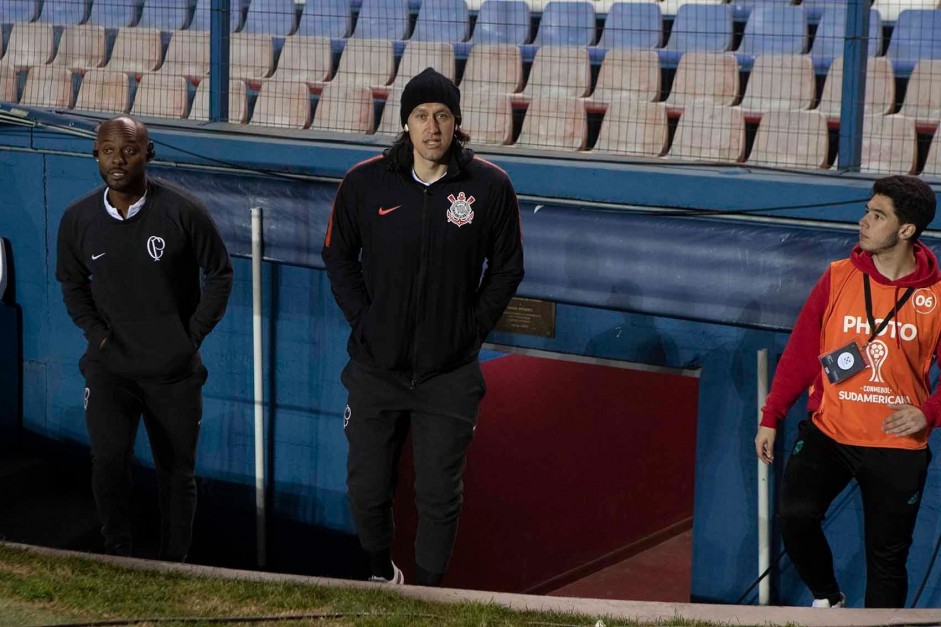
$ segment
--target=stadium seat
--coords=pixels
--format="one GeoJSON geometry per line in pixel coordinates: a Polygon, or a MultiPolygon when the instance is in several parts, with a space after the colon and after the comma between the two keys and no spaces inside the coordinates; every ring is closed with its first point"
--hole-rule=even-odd
{"type": "Polygon", "coordinates": [[[899,19],[900,12],[904,10],[917,9],[921,9],[932,10],[941,8],[941,2],[938,0],[873,0],[873,8],[879,11],[884,21],[892,23],[899,19]]]}
{"type": "Polygon", "coordinates": [[[516,147],[546,150],[558,150],[571,152],[584,150],[587,144],[587,116],[584,103],[581,99],[570,97],[554,97],[540,96],[532,99],[524,117],[520,134],[516,142],[516,147]]]}
{"type": "Polygon", "coordinates": [[[386,86],[393,80],[395,71],[395,62],[392,41],[373,39],[350,39],[346,43],[343,53],[340,58],[336,74],[332,82],[370,86],[386,86]]]}
{"type": "Polygon", "coordinates": [[[353,38],[393,40],[401,40],[406,39],[409,31],[410,16],[408,0],[363,0],[353,34],[353,38]]]}
{"type": "Polygon", "coordinates": [[[660,52],[662,63],[667,66],[674,66],[686,52],[724,52],[730,50],[733,42],[733,29],[732,10],[729,5],[687,4],[680,6],[666,45],[660,52]]]}
{"type": "Polygon", "coordinates": [[[862,147],[860,171],[884,174],[914,174],[917,160],[917,134],[914,120],[900,115],[882,116],[872,116],[866,115],[864,119],[862,139],[862,147]]]}
{"type": "Polygon", "coordinates": [[[516,45],[526,43],[530,39],[531,20],[529,4],[520,0],[486,0],[480,8],[471,41],[474,45],[485,44],[512,44],[516,45]]]}
{"type": "MultiPolygon", "coordinates": [[[[374,134],[380,136],[394,137],[403,131],[400,118],[400,110],[402,87],[394,86],[390,89],[382,110],[379,123],[374,134]]],[[[466,99],[466,93],[462,92],[462,101],[466,99]]]]}
{"type": "Polygon", "coordinates": [[[512,141],[513,125],[513,117],[512,106],[508,95],[485,91],[462,91],[462,121],[461,128],[470,135],[472,145],[506,145],[512,141]]]}
{"type": "Polygon", "coordinates": [[[93,111],[112,113],[127,113],[129,105],[129,83],[127,74],[101,69],[93,69],[86,72],[83,77],[74,108],[78,110],[93,111]]]}
{"type": "Polygon", "coordinates": [[[312,130],[350,133],[369,134],[373,132],[374,122],[374,103],[371,91],[368,87],[349,84],[327,84],[321,94],[315,110],[313,123],[311,125],[312,130]]]}
{"type": "Polygon", "coordinates": [[[779,5],[786,5],[795,4],[789,0],[730,0],[733,10],[733,18],[737,21],[746,21],[755,7],[759,7],[779,5]]]}
{"type": "Polygon", "coordinates": [[[210,33],[206,31],[183,30],[175,32],[171,37],[163,65],[159,71],[166,74],[185,76],[197,80],[201,79],[209,74],[210,56],[210,33]]]}
{"type": "Polygon", "coordinates": [[[679,14],[683,6],[696,4],[705,5],[709,5],[722,4],[728,0],[662,0],[660,3],[662,13],[666,16],[674,16],[679,14]]]}
{"type": "MultiPolygon", "coordinates": [[[[845,7],[829,9],[823,13],[818,25],[810,53],[816,73],[825,74],[833,59],[843,56],[846,28],[846,22],[845,7]]],[[[878,56],[882,49],[883,33],[882,21],[877,11],[870,9],[869,33],[867,52],[869,57],[878,56]]]]}
{"type": "MultiPolygon", "coordinates": [[[[247,92],[245,82],[233,79],[230,83],[229,102],[229,122],[235,124],[246,124],[248,119],[247,92]]],[[[197,88],[189,116],[189,120],[204,121],[209,120],[209,93],[210,81],[204,79],[197,88]]]]}
{"type": "Polygon", "coordinates": [[[454,53],[450,44],[442,42],[430,42],[409,40],[399,64],[396,76],[392,83],[393,87],[404,87],[409,80],[427,68],[430,67],[454,81],[456,71],[454,53]]]}
{"type": "Polygon", "coordinates": [[[140,20],[137,25],[138,28],[148,28],[160,31],[170,32],[181,30],[186,27],[189,16],[189,12],[187,0],[145,0],[140,20]]]}
{"type": "Polygon", "coordinates": [[[804,8],[808,24],[817,24],[826,12],[832,12],[841,13],[845,16],[847,4],[847,0],[804,0],[800,3],[804,8]]]}
{"type": "Polygon", "coordinates": [[[941,178],[941,134],[935,134],[929,148],[925,165],[920,175],[934,178],[941,178]]]}
{"type": "Polygon", "coordinates": [[[15,69],[4,64],[0,64],[0,101],[14,104],[17,100],[17,79],[15,69]]]}
{"type": "Polygon", "coordinates": [[[339,39],[348,37],[352,27],[352,15],[349,0],[308,0],[304,6],[295,36],[322,37],[326,38],[339,39]]]}
{"type": "Polygon", "coordinates": [[[41,0],[0,0],[0,23],[5,24],[11,24],[19,22],[32,22],[38,17],[42,6],[41,0]]]}
{"type": "Polygon", "coordinates": [[[87,18],[91,4],[89,0],[44,0],[42,11],[38,19],[38,21],[60,26],[75,25],[80,24],[87,18]]]}
{"type": "Polygon", "coordinates": [[[245,33],[260,34],[280,37],[290,35],[295,30],[295,13],[293,0],[252,0],[241,32],[245,33]]]}
{"type": "Polygon", "coordinates": [[[21,105],[58,109],[67,109],[71,107],[73,94],[72,73],[66,68],[58,66],[40,65],[29,69],[20,103],[21,105]]]}
{"type": "Polygon", "coordinates": [[[652,50],[611,49],[607,51],[599,72],[596,85],[591,97],[592,104],[606,104],[622,98],[651,102],[659,100],[661,85],[661,73],[658,54],[652,50]]]}
{"type": "Polygon", "coordinates": [[[54,52],[54,32],[51,24],[34,22],[32,23],[18,23],[13,25],[7,44],[6,51],[0,62],[18,69],[51,63],[54,52]]]}
{"type": "Polygon", "coordinates": [[[277,67],[269,80],[282,81],[298,81],[313,85],[329,80],[332,73],[332,56],[330,40],[325,37],[310,37],[299,35],[295,35],[285,39],[277,67]]]}
{"type": "Polygon", "coordinates": [[[908,82],[904,101],[899,112],[906,117],[915,119],[917,124],[936,124],[941,122],[941,60],[933,60],[928,59],[920,61],[916,64],[908,82]]]}
{"type": "Polygon", "coordinates": [[[900,76],[908,76],[918,61],[922,59],[941,59],[941,10],[905,10],[900,13],[892,34],[886,55],[891,59],[895,73],[900,76]]]}
{"type": "Polygon", "coordinates": [[[739,162],[744,157],[745,143],[745,126],[743,114],[736,108],[710,106],[706,104],[697,104],[685,109],[679,121],[668,156],[672,158],[698,161],[721,162],[739,162]]]}
{"type": "Polygon", "coordinates": [[[590,3],[584,0],[574,1],[565,1],[551,0],[545,7],[533,44],[535,46],[587,46],[593,43],[596,29],[594,8],[590,3]]]}
{"type": "Polygon", "coordinates": [[[616,2],[612,6],[606,17],[604,28],[597,47],[603,49],[651,49],[660,47],[663,33],[662,17],[659,5],[653,2],[616,2]]]}
{"type": "Polygon", "coordinates": [[[443,42],[462,42],[468,39],[470,28],[468,9],[464,0],[423,0],[410,41],[443,42]]]}
{"type": "Polygon", "coordinates": [[[91,12],[87,24],[113,29],[128,27],[135,24],[141,4],[140,0],[96,0],[92,3],[91,12]]]}
{"type": "Polygon", "coordinates": [[[603,119],[597,140],[591,152],[596,153],[646,157],[659,157],[667,150],[668,128],[666,108],[663,103],[639,102],[633,99],[615,98],[610,103],[603,119]]]}
{"type": "Polygon", "coordinates": [[[232,35],[230,42],[230,78],[256,81],[265,78],[271,74],[274,68],[274,51],[271,37],[267,35],[241,32],[232,35]]]}
{"type": "Polygon", "coordinates": [[[105,62],[106,39],[104,26],[80,25],[66,26],[61,37],[58,52],[52,64],[66,67],[74,71],[81,71],[102,66],[105,62]]]}
{"type": "Polygon", "coordinates": [[[137,90],[131,113],[138,116],[144,116],[181,119],[186,118],[189,106],[189,94],[187,80],[181,76],[164,75],[158,73],[143,75],[137,90]]]}
{"type": "Polygon", "coordinates": [[[757,58],[752,68],[741,104],[741,108],[746,116],[765,113],[778,110],[807,110],[814,104],[816,80],[811,59],[805,55],[764,55],[757,58]]]}
{"type": "Polygon", "coordinates": [[[739,68],[735,55],[730,53],[691,52],[683,56],[678,66],[670,93],[665,103],[672,108],[683,108],[691,105],[732,106],[738,98],[740,82],[739,68]]]}
{"type": "Polygon", "coordinates": [[[580,98],[586,96],[590,87],[590,68],[587,48],[563,47],[541,47],[537,52],[522,96],[527,100],[537,97],[544,98],[548,97],[561,98],[567,97],[580,98]]]}
{"type": "Polygon", "coordinates": [[[298,129],[306,128],[310,124],[311,112],[310,90],[307,84],[302,82],[289,82],[267,81],[261,86],[249,124],[253,126],[267,126],[298,129]]]}
{"type": "MultiPolygon", "coordinates": [[[[891,65],[885,57],[870,57],[867,61],[867,76],[865,90],[864,108],[867,115],[884,115],[889,113],[894,109],[895,93],[895,81],[891,65]]],[[[831,121],[839,120],[841,108],[843,75],[843,59],[839,56],[833,62],[826,78],[817,111],[827,116],[831,121]]]]}
{"type": "Polygon", "coordinates": [[[763,4],[756,7],[751,13],[746,24],[741,44],[737,52],[740,63],[748,69],[756,56],[763,55],[786,55],[803,54],[807,48],[808,28],[803,9],[799,6],[783,4],[763,4]]]}
{"type": "Polygon", "coordinates": [[[747,162],[751,164],[774,167],[804,169],[817,169],[826,168],[828,164],[829,138],[826,117],[814,111],[771,111],[763,116],[755,136],[755,141],[747,162]]]}
{"type": "MultiPolygon", "coordinates": [[[[211,21],[211,0],[196,0],[196,6],[192,21],[188,29],[192,30],[209,32],[211,21]]],[[[234,33],[238,30],[241,23],[241,13],[239,9],[239,2],[235,0],[230,1],[230,32],[234,33]]]]}
{"type": "Polygon", "coordinates": [[[157,29],[136,27],[119,29],[115,40],[110,59],[105,68],[110,70],[138,74],[154,71],[160,66],[162,51],[161,34],[157,29]]]}
{"type": "Polygon", "coordinates": [[[478,92],[489,91],[497,93],[516,93],[522,88],[523,72],[520,50],[516,45],[491,45],[477,44],[472,47],[466,63],[460,87],[462,91],[474,91],[478,92]]]}

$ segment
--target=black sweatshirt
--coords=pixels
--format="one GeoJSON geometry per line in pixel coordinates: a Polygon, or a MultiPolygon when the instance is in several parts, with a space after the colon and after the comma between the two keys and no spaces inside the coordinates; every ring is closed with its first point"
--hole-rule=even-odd
{"type": "Polygon", "coordinates": [[[380,156],[353,167],[339,186],[322,253],[336,300],[352,327],[348,348],[351,359],[368,369],[401,373],[414,384],[474,361],[486,336],[496,324],[523,277],[523,254],[517,196],[505,172],[467,151],[454,151],[446,176],[427,187],[414,180],[410,169],[390,167],[389,156],[380,156]]]}
{"type": "Polygon", "coordinates": [[[116,374],[138,379],[170,380],[188,374],[199,363],[198,346],[224,315],[233,280],[233,271],[225,245],[203,204],[182,190],[163,181],[150,178],[145,203],[138,213],[125,221],[116,220],[105,210],[103,186],[66,208],[58,232],[58,252],[56,276],[62,286],[64,300],[69,313],[89,341],[85,359],[93,359],[116,374]],[[201,288],[200,268],[206,276],[201,288]],[[103,338],[108,341],[98,350],[103,338]]]}

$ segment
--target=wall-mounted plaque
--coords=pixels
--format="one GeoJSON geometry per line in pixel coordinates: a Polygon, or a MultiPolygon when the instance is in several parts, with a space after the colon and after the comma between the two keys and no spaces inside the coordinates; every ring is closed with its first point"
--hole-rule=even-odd
{"type": "Polygon", "coordinates": [[[551,301],[513,297],[496,326],[496,330],[507,332],[533,335],[551,338],[555,338],[556,310],[556,303],[551,301]]]}

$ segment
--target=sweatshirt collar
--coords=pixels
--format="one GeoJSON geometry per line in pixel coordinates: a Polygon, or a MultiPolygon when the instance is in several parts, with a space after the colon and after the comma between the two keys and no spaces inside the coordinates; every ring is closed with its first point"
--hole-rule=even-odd
{"type": "Polygon", "coordinates": [[[106,186],[103,195],[104,205],[108,213],[116,220],[123,221],[126,219],[130,219],[136,215],[145,204],[147,197],[147,192],[136,202],[129,207],[127,213],[127,218],[123,218],[118,210],[109,202],[108,195],[109,190],[111,189],[106,186]]]}
{"type": "Polygon", "coordinates": [[[916,241],[913,246],[913,251],[915,259],[915,269],[909,274],[894,281],[889,279],[880,273],[874,264],[871,253],[862,250],[857,244],[852,251],[851,258],[854,267],[870,276],[873,281],[880,284],[905,288],[909,287],[920,288],[929,286],[941,281],[941,271],[939,271],[938,262],[933,252],[920,242],[916,241]]]}

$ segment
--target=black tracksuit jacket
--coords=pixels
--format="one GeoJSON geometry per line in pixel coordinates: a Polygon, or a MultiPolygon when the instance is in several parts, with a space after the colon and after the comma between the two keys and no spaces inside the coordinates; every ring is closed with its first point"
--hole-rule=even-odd
{"type": "Polygon", "coordinates": [[[505,171],[474,156],[470,150],[453,150],[447,176],[426,187],[413,179],[410,164],[394,169],[388,153],[353,166],[338,188],[322,254],[336,300],[352,328],[347,347],[352,360],[366,369],[402,374],[414,385],[475,360],[485,336],[493,329],[523,277],[523,256],[518,199],[505,171]]]}

